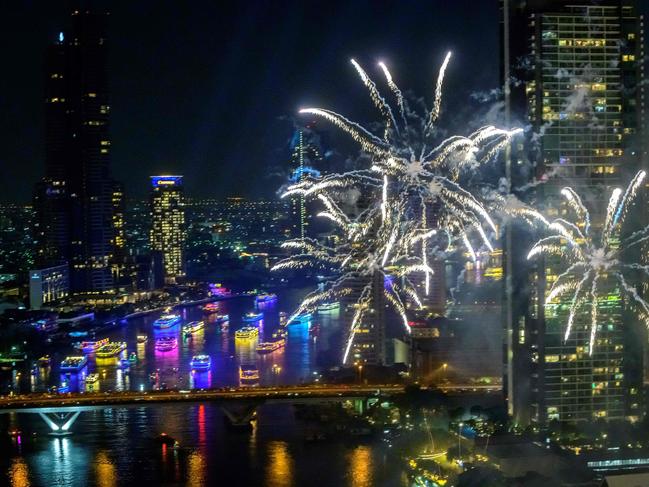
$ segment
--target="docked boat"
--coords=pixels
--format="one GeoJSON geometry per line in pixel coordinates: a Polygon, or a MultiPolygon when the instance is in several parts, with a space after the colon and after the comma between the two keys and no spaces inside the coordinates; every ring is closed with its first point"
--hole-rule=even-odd
{"type": "Polygon", "coordinates": [[[147,342],[148,340],[148,336],[145,334],[141,334],[143,335],[137,335],[137,343],[142,343],[142,344],[147,342]]]}
{"type": "Polygon", "coordinates": [[[192,370],[209,370],[211,366],[211,359],[209,355],[197,355],[192,358],[190,365],[192,370]]]}
{"type": "Polygon", "coordinates": [[[240,339],[249,339],[254,338],[258,336],[259,330],[255,327],[251,327],[247,326],[240,329],[235,332],[235,338],[240,339]]]}
{"type": "Polygon", "coordinates": [[[165,352],[173,350],[177,347],[177,341],[175,337],[161,337],[156,340],[155,347],[157,351],[165,352]]]}
{"type": "Polygon", "coordinates": [[[307,324],[311,321],[312,317],[311,313],[305,313],[297,316],[291,320],[288,324],[289,325],[303,325],[307,324]]]}
{"type": "Polygon", "coordinates": [[[94,341],[83,341],[81,344],[81,350],[85,353],[92,353],[96,351],[104,345],[110,342],[108,338],[98,340],[94,341]]]}
{"type": "Polygon", "coordinates": [[[316,308],[319,313],[325,313],[330,312],[335,310],[339,310],[340,306],[340,303],[336,301],[337,302],[332,302],[324,303],[320,305],[316,308]]]}
{"type": "Polygon", "coordinates": [[[220,307],[218,303],[216,302],[212,302],[205,304],[202,308],[202,309],[205,314],[211,314],[216,313],[218,312],[220,307]]]}
{"type": "Polygon", "coordinates": [[[99,380],[99,374],[95,373],[91,373],[86,376],[85,381],[86,384],[94,384],[98,382],[99,380]]]}
{"type": "Polygon", "coordinates": [[[227,314],[220,314],[216,316],[215,323],[224,323],[229,321],[229,315],[227,314]]]}
{"type": "Polygon", "coordinates": [[[83,356],[68,356],[61,362],[60,367],[60,371],[73,372],[77,372],[81,370],[86,366],[88,361],[87,357],[82,355],[83,356]]]}
{"type": "Polygon", "coordinates": [[[240,381],[242,385],[251,385],[258,384],[259,380],[259,370],[255,367],[246,368],[240,367],[239,375],[240,381]]]}
{"type": "Polygon", "coordinates": [[[122,351],[126,349],[127,344],[124,342],[108,342],[96,350],[96,358],[110,358],[119,355],[122,351]]]}
{"type": "Polygon", "coordinates": [[[170,328],[174,326],[179,323],[180,323],[181,319],[180,315],[174,314],[165,314],[158,319],[154,321],[153,326],[158,329],[165,329],[170,328]]]}
{"type": "Polygon", "coordinates": [[[193,321],[189,323],[188,323],[182,327],[182,331],[186,336],[190,336],[194,333],[204,328],[205,324],[204,321],[193,321]]]}
{"type": "Polygon", "coordinates": [[[245,322],[251,323],[260,321],[263,317],[263,313],[256,313],[253,311],[247,313],[242,316],[242,321],[245,322]]]}
{"type": "Polygon", "coordinates": [[[276,340],[268,342],[260,342],[256,348],[257,353],[261,354],[265,354],[273,352],[285,346],[285,338],[281,338],[276,340]]]}
{"type": "Polygon", "coordinates": [[[258,304],[271,302],[277,300],[277,295],[273,293],[263,293],[256,296],[255,302],[258,304]]]}

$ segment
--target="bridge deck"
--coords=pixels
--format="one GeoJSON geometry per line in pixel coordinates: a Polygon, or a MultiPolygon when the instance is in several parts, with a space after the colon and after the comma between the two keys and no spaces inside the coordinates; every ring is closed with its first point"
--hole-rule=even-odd
{"type": "Polygon", "coordinates": [[[237,388],[208,390],[135,392],[137,391],[94,393],[81,393],[60,395],[50,394],[33,394],[18,396],[8,396],[0,397],[0,414],[14,412],[38,412],[48,408],[59,411],[63,408],[92,409],[103,406],[140,405],[185,402],[216,401],[253,401],[258,400],[263,402],[276,401],[296,403],[320,400],[334,400],[363,398],[381,395],[403,394],[404,386],[398,385],[353,386],[305,386],[270,388],[237,388]]]}

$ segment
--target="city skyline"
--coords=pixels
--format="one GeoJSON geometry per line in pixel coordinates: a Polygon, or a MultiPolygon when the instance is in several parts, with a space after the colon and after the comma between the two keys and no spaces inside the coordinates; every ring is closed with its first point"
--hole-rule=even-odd
{"type": "MultiPolygon", "coordinates": [[[[346,87],[354,77],[347,60],[355,56],[371,64],[381,59],[392,65],[415,91],[425,93],[424,80],[434,77],[433,65],[448,48],[456,51],[456,64],[448,77],[466,84],[465,101],[471,91],[497,87],[497,3],[454,2],[442,10],[388,6],[381,7],[382,16],[367,16],[371,2],[345,6],[346,15],[338,15],[321,3],[288,3],[281,7],[266,2],[262,8],[237,8],[235,2],[216,5],[188,6],[186,10],[142,4],[137,8],[127,2],[87,2],[111,12],[108,24],[109,84],[111,99],[111,159],[115,179],[124,180],[126,197],[145,197],[148,175],[172,173],[185,174],[188,192],[196,197],[273,196],[277,187],[288,178],[291,169],[289,144],[293,131],[293,121],[304,122],[297,110],[306,105],[322,105],[332,100],[342,110],[352,102],[358,90],[346,95],[346,87]],[[267,40],[260,46],[250,32],[263,27],[267,40]],[[467,20],[462,16],[469,4],[481,17],[467,20]],[[448,20],[471,24],[471,28],[459,33],[448,20]],[[399,24],[410,25],[411,36],[402,37],[399,24]],[[294,20],[301,30],[286,34],[294,20]],[[323,51],[315,47],[329,40],[330,49],[323,51]],[[256,144],[248,144],[239,134],[256,139],[256,144]],[[420,60],[428,60],[424,69],[420,60]]],[[[1,91],[14,94],[6,102],[15,119],[0,128],[0,162],[17,183],[0,196],[1,202],[29,202],[27,181],[35,181],[42,177],[44,160],[44,82],[43,71],[46,47],[56,41],[68,22],[67,6],[53,3],[44,6],[46,14],[27,5],[11,7],[5,18],[8,25],[0,34],[6,61],[16,67],[0,80],[1,91]],[[26,23],[38,25],[37,35],[25,36],[26,23]]],[[[354,106],[353,116],[371,117],[371,105],[354,106]]],[[[336,143],[341,158],[357,155],[354,148],[336,143]]]]}

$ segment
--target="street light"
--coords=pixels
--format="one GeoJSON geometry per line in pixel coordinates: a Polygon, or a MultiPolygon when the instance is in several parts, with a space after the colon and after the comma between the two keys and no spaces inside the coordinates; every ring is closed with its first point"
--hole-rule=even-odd
{"type": "Polygon", "coordinates": [[[461,465],[462,460],[461,455],[461,428],[463,427],[463,423],[461,421],[458,425],[458,458],[461,465]]]}

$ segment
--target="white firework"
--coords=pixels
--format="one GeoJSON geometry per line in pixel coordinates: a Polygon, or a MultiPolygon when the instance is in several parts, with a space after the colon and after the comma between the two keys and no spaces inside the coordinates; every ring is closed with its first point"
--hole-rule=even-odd
{"type": "Polygon", "coordinates": [[[429,255],[438,247],[433,241],[436,235],[445,237],[445,249],[451,240],[463,243],[470,255],[476,255],[470,238],[479,237],[480,245],[492,249],[488,234],[496,232],[496,227],[484,205],[461,185],[461,177],[492,158],[519,130],[503,130],[487,125],[466,136],[454,136],[440,140],[436,124],[440,120],[444,74],[452,55],[448,52],[439,71],[433,97],[432,107],[421,113],[411,108],[385,64],[379,62],[379,67],[396,102],[396,111],[381,94],[376,84],[356,61],[352,63],[382,117],[383,126],[380,136],[335,112],[320,108],[305,108],[299,112],[324,118],[350,135],[371,160],[369,167],[344,173],[329,174],[319,179],[306,179],[289,187],[282,197],[297,196],[317,198],[325,209],[317,215],[333,222],[343,242],[334,250],[313,254],[311,261],[303,252],[278,263],[277,268],[300,268],[310,261],[313,265],[338,264],[337,275],[324,289],[309,294],[294,314],[305,312],[338,295],[352,293],[352,281],[358,295],[344,358],[346,362],[357,329],[367,310],[371,308],[372,286],[376,286],[377,275],[383,275],[385,299],[401,317],[405,327],[409,331],[405,302],[410,301],[421,307],[421,300],[408,276],[424,276],[426,294],[430,287],[429,255]],[[352,189],[359,191],[362,196],[362,211],[354,216],[344,209],[342,194],[352,189]]]}
{"type": "Polygon", "coordinates": [[[613,190],[609,200],[603,225],[595,231],[591,226],[590,213],[579,196],[573,189],[566,187],[561,193],[575,218],[571,220],[559,218],[547,223],[546,228],[554,233],[535,242],[528,255],[528,260],[538,255],[558,256],[563,264],[563,271],[553,283],[546,298],[546,304],[566,295],[570,304],[564,337],[566,341],[571,333],[577,312],[584,307],[590,310],[590,334],[589,353],[592,354],[597,334],[598,308],[605,283],[613,283],[619,285],[620,292],[639,306],[641,318],[649,325],[649,304],[640,295],[636,288],[630,283],[628,274],[638,270],[649,277],[649,267],[633,262],[627,262],[628,250],[649,239],[649,226],[626,237],[622,235],[625,219],[637,193],[646,176],[645,171],[640,171],[633,178],[624,192],[619,187],[613,190]]]}

